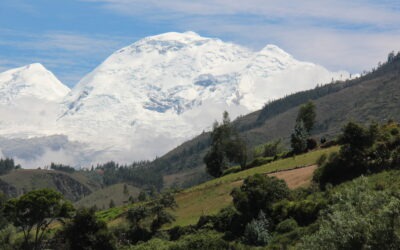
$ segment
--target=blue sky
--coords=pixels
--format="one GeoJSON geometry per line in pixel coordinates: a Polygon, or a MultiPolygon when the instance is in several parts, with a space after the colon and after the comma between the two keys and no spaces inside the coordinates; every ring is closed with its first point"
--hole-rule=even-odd
{"type": "Polygon", "coordinates": [[[220,0],[43,0],[0,0],[0,71],[36,62],[40,62],[57,75],[61,81],[68,85],[72,86],[116,50],[146,36],[172,31],[184,32],[190,30],[205,36],[216,37],[258,50],[268,44],[275,44],[299,59],[318,63],[332,70],[344,69],[353,72],[358,72],[373,67],[385,59],[388,52],[400,50],[400,2],[396,0],[323,0],[287,0],[252,0],[242,1],[220,0]]]}

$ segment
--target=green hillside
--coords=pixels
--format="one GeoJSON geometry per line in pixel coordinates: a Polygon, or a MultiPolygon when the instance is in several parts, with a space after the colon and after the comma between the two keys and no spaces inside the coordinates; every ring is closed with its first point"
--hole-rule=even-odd
{"type": "MultiPolygon", "coordinates": [[[[332,148],[317,150],[301,155],[280,160],[257,167],[211,180],[201,184],[179,192],[174,195],[178,205],[177,209],[172,212],[176,217],[176,221],[168,227],[179,226],[185,226],[197,223],[200,216],[214,214],[223,208],[229,205],[232,201],[230,194],[233,188],[241,185],[243,180],[247,177],[256,174],[265,174],[294,169],[308,166],[315,165],[320,156],[324,154],[328,154],[339,151],[337,146],[332,148]]],[[[119,220],[122,215],[127,211],[130,206],[124,206],[99,212],[99,216],[107,221],[112,225],[115,225],[114,219],[119,220]]],[[[312,176],[306,176],[310,182],[312,176]]],[[[132,206],[137,206],[140,204],[135,204],[132,206]]]]}
{"type": "Polygon", "coordinates": [[[48,188],[56,190],[63,194],[68,200],[76,201],[85,196],[90,194],[94,190],[100,187],[97,183],[97,185],[82,173],[75,173],[71,174],[63,172],[50,170],[28,170],[20,169],[11,172],[5,175],[0,176],[0,190],[4,193],[11,197],[15,197],[30,191],[44,188],[48,188]]]}
{"type": "MultiPolygon", "coordinates": [[[[309,100],[313,100],[317,108],[316,128],[312,131],[312,135],[317,138],[323,136],[329,138],[336,137],[344,123],[351,121],[366,123],[373,121],[383,122],[389,119],[400,120],[400,73],[400,57],[398,56],[391,61],[383,64],[378,68],[354,80],[333,83],[307,91],[300,92],[272,102],[266,105],[263,109],[241,117],[234,121],[234,126],[238,129],[250,148],[264,143],[268,141],[281,138],[287,144],[294,125],[298,107],[309,100]]],[[[172,178],[176,177],[175,181],[182,185],[187,186],[183,180],[190,178],[204,180],[205,176],[203,164],[202,160],[210,143],[210,133],[203,133],[193,139],[184,143],[152,163],[151,166],[161,171],[169,176],[169,183],[173,183],[172,178]],[[195,174],[191,169],[199,169],[195,174]]]]}
{"type": "Polygon", "coordinates": [[[120,206],[129,202],[129,197],[136,198],[141,190],[131,185],[126,184],[122,183],[118,183],[107,187],[101,188],[79,200],[74,204],[77,208],[82,206],[87,207],[95,206],[100,209],[110,208],[109,207],[111,200],[112,200],[115,206],[120,206]],[[126,185],[126,190],[125,188],[126,185]]]}

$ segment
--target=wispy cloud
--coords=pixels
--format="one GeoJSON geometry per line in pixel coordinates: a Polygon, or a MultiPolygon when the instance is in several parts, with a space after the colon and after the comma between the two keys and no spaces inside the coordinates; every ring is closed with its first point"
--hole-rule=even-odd
{"type": "Polygon", "coordinates": [[[0,47],[13,49],[19,51],[12,56],[0,56],[0,70],[3,71],[7,69],[17,67],[36,62],[40,62],[55,73],[63,82],[70,86],[74,85],[78,80],[95,67],[111,53],[127,43],[129,39],[122,37],[109,37],[97,35],[90,36],[82,34],[66,32],[49,32],[41,34],[35,34],[5,30],[1,30],[2,38],[0,41],[0,47]]]}
{"type": "Polygon", "coordinates": [[[286,20],[297,19],[304,19],[309,21],[313,19],[325,19],[340,22],[360,23],[374,25],[390,25],[400,21],[399,10],[393,7],[398,5],[398,1],[376,1],[356,0],[352,1],[338,0],[328,0],[324,1],[316,0],[303,1],[259,0],[238,1],[224,0],[191,0],[193,1],[181,0],[162,1],[154,0],[81,0],[83,1],[104,3],[103,7],[124,13],[138,15],[146,15],[150,13],[158,13],[168,15],[172,12],[181,15],[201,15],[205,16],[245,14],[254,15],[260,15],[278,18],[282,18],[286,20]]]}
{"type": "Polygon", "coordinates": [[[399,49],[398,45],[400,30],[400,8],[397,0],[385,0],[381,1],[365,0],[346,1],[342,0],[328,0],[324,1],[316,0],[303,1],[259,0],[238,1],[224,0],[172,0],[168,1],[148,0],[81,0],[100,4],[100,6],[113,12],[142,18],[152,21],[157,20],[173,23],[177,30],[193,30],[203,34],[227,38],[235,42],[258,49],[269,43],[275,43],[299,58],[319,63],[332,69],[344,68],[354,71],[367,69],[376,64],[378,60],[382,60],[389,51],[399,49]]]}

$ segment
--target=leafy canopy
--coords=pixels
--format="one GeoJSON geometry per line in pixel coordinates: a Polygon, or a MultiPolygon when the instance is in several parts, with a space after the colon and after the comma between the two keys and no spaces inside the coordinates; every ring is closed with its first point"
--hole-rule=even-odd
{"type": "Polygon", "coordinates": [[[32,191],[27,193],[18,198],[12,199],[7,202],[5,210],[6,215],[13,223],[17,227],[22,229],[24,236],[24,244],[28,246],[31,235],[31,232],[34,231],[33,249],[40,249],[40,244],[49,226],[53,221],[71,217],[72,213],[74,210],[72,204],[64,199],[62,195],[54,190],[46,189],[32,191]]]}

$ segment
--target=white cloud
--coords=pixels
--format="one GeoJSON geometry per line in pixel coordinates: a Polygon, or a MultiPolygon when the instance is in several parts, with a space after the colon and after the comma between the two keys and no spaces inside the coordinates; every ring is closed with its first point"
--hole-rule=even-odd
{"type": "Polygon", "coordinates": [[[344,69],[355,71],[359,71],[370,68],[380,60],[384,60],[387,52],[400,49],[398,45],[400,30],[400,9],[396,0],[385,0],[381,1],[361,0],[348,1],[342,0],[328,0],[324,1],[316,0],[301,1],[259,0],[238,1],[224,0],[173,0],[169,1],[147,0],[81,0],[100,3],[102,7],[121,14],[144,18],[149,21],[157,20],[170,23],[178,30],[193,30],[199,33],[228,39],[246,46],[258,49],[269,43],[274,43],[291,53],[299,59],[312,61],[323,65],[333,70],[344,69]]]}
{"type": "Polygon", "coordinates": [[[181,0],[162,1],[156,0],[82,0],[84,1],[105,3],[104,7],[127,14],[144,15],[151,13],[158,13],[168,15],[172,12],[183,15],[203,15],[207,16],[222,15],[232,15],[241,14],[262,15],[270,17],[289,19],[302,18],[319,18],[356,23],[366,23],[376,25],[383,25],[392,24],[400,21],[400,17],[397,12],[392,6],[398,4],[396,1],[386,1],[386,5],[379,2],[360,0],[351,1],[337,0],[328,0],[324,1],[316,0],[301,1],[261,0],[236,1],[226,0],[191,0],[193,1],[181,0]]]}

